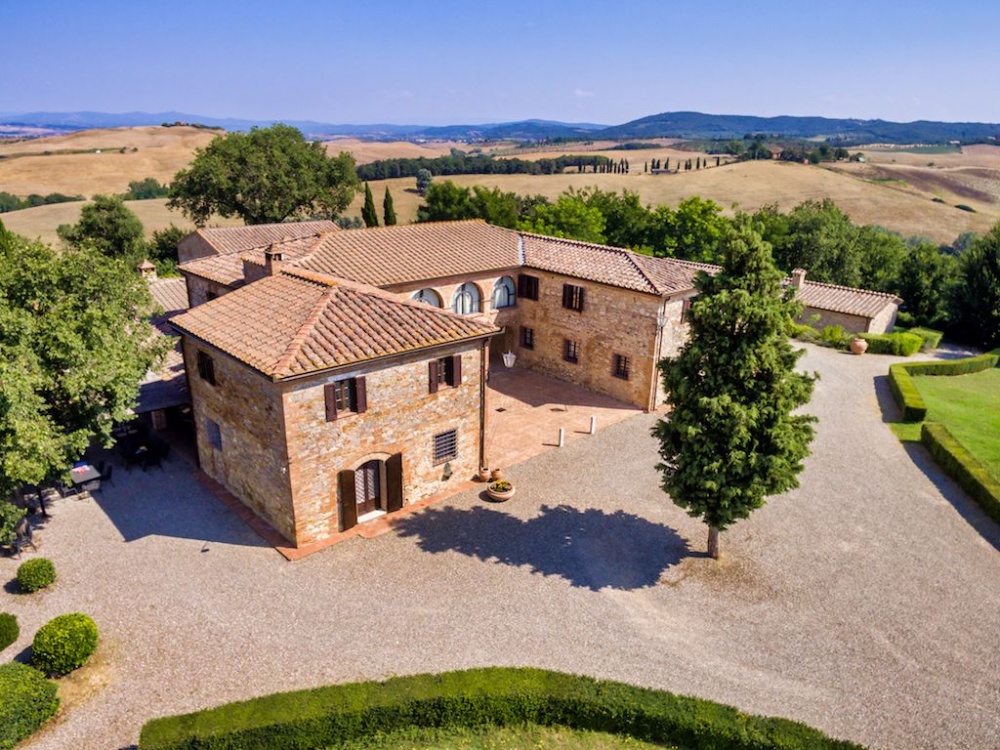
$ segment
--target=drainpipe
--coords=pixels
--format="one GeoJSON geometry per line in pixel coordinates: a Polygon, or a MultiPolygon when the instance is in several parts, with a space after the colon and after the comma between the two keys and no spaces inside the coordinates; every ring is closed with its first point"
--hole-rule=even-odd
{"type": "Polygon", "coordinates": [[[662,343],[663,335],[663,331],[667,323],[667,316],[666,309],[669,298],[663,298],[660,303],[656,321],[656,333],[654,341],[652,376],[653,374],[646,412],[651,412],[655,410],[656,406],[656,400],[660,376],[658,365],[662,343]]]}
{"type": "Polygon", "coordinates": [[[479,410],[480,414],[479,425],[479,463],[476,469],[488,466],[486,459],[486,430],[487,408],[486,402],[487,398],[487,384],[489,353],[489,339],[483,339],[481,345],[480,370],[480,393],[479,410]]]}

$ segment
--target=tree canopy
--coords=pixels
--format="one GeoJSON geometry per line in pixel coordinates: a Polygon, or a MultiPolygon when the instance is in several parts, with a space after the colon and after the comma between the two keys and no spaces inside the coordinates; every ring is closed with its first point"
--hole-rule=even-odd
{"type": "Polygon", "coordinates": [[[972,246],[960,256],[958,277],[960,284],[961,293],[955,295],[954,312],[957,324],[967,340],[978,346],[989,348],[1000,346],[1000,222],[985,235],[973,241],[972,246]]]}
{"type": "Polygon", "coordinates": [[[71,225],[60,225],[57,229],[58,236],[70,246],[78,249],[85,246],[92,247],[104,255],[113,258],[137,259],[145,249],[143,225],[136,214],[126,206],[121,196],[95,195],[93,201],[83,206],[78,223],[71,225]]]}
{"type": "Polygon", "coordinates": [[[213,214],[229,217],[238,216],[247,224],[279,223],[287,219],[314,216],[334,218],[348,207],[358,184],[353,156],[345,152],[330,158],[320,143],[306,141],[300,131],[287,125],[278,124],[268,128],[254,128],[248,133],[233,133],[217,136],[207,147],[197,150],[194,159],[188,168],[177,173],[171,186],[169,207],[181,209],[197,226],[203,226],[213,214]]]}
{"type": "Polygon", "coordinates": [[[713,277],[701,271],[695,284],[699,292],[689,311],[690,336],[676,357],[663,360],[660,366],[671,412],[668,419],[658,421],[652,432],[660,441],[662,489],[692,516],[702,518],[709,527],[709,555],[718,558],[718,533],[763,505],[766,497],[796,487],[813,433],[813,417],[793,412],[810,400],[815,377],[796,371],[796,363],[803,352],[793,350],[787,335],[787,322],[798,312],[798,306],[782,289],[782,275],[773,262],[769,245],[763,242],[745,215],[724,230],[720,243],[722,269],[713,277]]]}
{"type": "Polygon", "coordinates": [[[362,219],[366,227],[378,227],[379,223],[378,216],[372,192],[368,183],[364,182],[364,201],[361,214],[362,219]]]}
{"type": "Polygon", "coordinates": [[[59,477],[79,457],[94,438],[109,445],[113,422],[126,420],[136,399],[140,380],[163,351],[164,341],[151,336],[147,320],[154,306],[145,283],[125,260],[109,259],[90,247],[55,252],[49,247],[5,231],[0,224],[0,327],[0,493],[7,494],[21,484],[36,484],[59,477]]]}

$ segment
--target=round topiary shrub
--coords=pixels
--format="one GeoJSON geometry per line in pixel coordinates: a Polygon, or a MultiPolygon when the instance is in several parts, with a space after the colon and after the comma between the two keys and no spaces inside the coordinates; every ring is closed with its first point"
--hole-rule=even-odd
{"type": "Polygon", "coordinates": [[[58,616],[41,627],[35,635],[32,646],[32,662],[35,667],[48,674],[63,675],[75,670],[84,664],[95,650],[98,642],[98,632],[96,624],[89,616],[81,613],[72,613],[58,616]]]}
{"type": "Polygon", "coordinates": [[[18,639],[20,632],[16,616],[9,613],[0,613],[0,651],[6,648],[18,639]]]}
{"type": "Polygon", "coordinates": [[[48,558],[33,558],[22,563],[17,570],[17,580],[22,590],[30,593],[49,586],[55,581],[56,575],[54,564],[48,558]]]}
{"type": "Polygon", "coordinates": [[[34,668],[17,662],[12,662],[0,665],[0,748],[5,749],[14,747],[18,742],[32,734],[55,714],[59,706],[59,700],[57,696],[57,686],[34,668]]]}

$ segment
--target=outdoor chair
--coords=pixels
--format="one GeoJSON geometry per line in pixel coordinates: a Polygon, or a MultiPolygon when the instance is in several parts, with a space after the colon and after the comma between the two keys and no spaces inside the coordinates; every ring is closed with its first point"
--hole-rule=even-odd
{"type": "Polygon", "coordinates": [[[62,498],[66,498],[79,495],[81,491],[79,487],[71,483],[67,484],[66,482],[60,481],[57,484],[57,491],[62,498]]]}
{"type": "Polygon", "coordinates": [[[15,536],[10,545],[12,554],[19,557],[22,549],[29,546],[37,552],[37,547],[34,542],[32,527],[25,517],[18,524],[15,530],[15,536]]]}
{"type": "Polygon", "coordinates": [[[112,465],[107,465],[106,468],[101,469],[101,474],[100,478],[103,483],[111,483],[113,474],[114,466],[112,465]]]}

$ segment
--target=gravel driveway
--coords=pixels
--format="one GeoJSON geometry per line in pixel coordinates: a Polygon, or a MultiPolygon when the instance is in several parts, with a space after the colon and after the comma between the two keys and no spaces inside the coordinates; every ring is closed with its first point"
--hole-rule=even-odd
{"type": "MultiPolygon", "coordinates": [[[[804,365],[823,374],[809,410],[821,419],[801,488],[777,499],[722,536],[723,566],[704,559],[705,529],[671,504],[658,488],[655,442],[648,435],[656,415],[641,415],[509,469],[519,494],[504,506],[485,502],[473,491],[408,517],[395,531],[373,540],[354,539],[296,563],[287,563],[202,489],[177,457],[161,471],[122,473],[97,501],[59,500],[43,533],[42,553],[55,561],[60,577],[54,589],[32,596],[0,593],[0,609],[18,614],[23,637],[1,655],[7,660],[26,649],[36,628],[60,612],[91,613],[103,633],[95,664],[73,678],[73,704],[24,747],[38,749],[129,747],[146,719],[275,691],[337,682],[493,664],[530,665],[623,680],[719,700],[749,711],[791,717],[874,747],[904,750],[1000,747],[1000,532],[917,448],[908,453],[883,423],[888,357],[855,357],[809,346],[804,365]]],[[[12,579],[18,562],[1,559],[0,579],[12,579]]]]}

